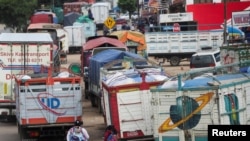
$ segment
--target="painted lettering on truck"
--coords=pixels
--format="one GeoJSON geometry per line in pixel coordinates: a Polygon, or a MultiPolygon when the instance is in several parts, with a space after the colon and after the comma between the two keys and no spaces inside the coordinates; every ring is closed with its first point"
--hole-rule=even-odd
{"type": "Polygon", "coordinates": [[[66,111],[62,112],[58,112],[57,109],[60,109],[60,99],[56,97],[55,98],[52,94],[46,92],[38,94],[37,98],[39,103],[42,108],[53,114],[58,116],[65,115],[66,113],[66,111]]]}

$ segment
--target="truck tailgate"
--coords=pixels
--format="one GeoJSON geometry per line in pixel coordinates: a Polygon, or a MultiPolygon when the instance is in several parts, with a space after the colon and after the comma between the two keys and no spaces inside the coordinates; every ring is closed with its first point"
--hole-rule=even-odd
{"type": "Polygon", "coordinates": [[[49,80],[46,78],[42,78],[32,79],[24,81],[20,79],[16,79],[15,91],[16,99],[16,104],[17,104],[16,108],[17,114],[16,112],[17,119],[20,125],[36,125],[60,123],[73,123],[77,119],[81,119],[82,113],[82,96],[80,82],[80,77],[70,77],[68,78],[52,78],[49,80]]]}

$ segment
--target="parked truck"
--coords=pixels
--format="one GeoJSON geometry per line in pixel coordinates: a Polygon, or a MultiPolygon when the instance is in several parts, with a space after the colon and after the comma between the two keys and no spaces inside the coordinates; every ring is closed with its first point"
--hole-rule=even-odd
{"type": "Polygon", "coordinates": [[[84,32],[85,32],[84,30],[84,26],[82,25],[78,25],[80,26],[66,26],[63,28],[67,31],[69,39],[69,50],[68,48],[69,53],[71,53],[79,51],[79,52],[82,51],[82,47],[85,42],[86,44],[86,38],[84,32]]]}
{"type": "Polygon", "coordinates": [[[164,63],[166,59],[172,66],[178,66],[183,59],[190,59],[192,55],[202,48],[200,47],[205,47],[209,46],[215,48],[219,48],[223,43],[223,31],[221,30],[217,30],[213,31],[192,31],[170,32],[146,32],[145,34],[145,38],[147,46],[147,54],[148,56],[152,56],[158,59],[163,59],[163,63],[164,63]]]}
{"type": "Polygon", "coordinates": [[[53,62],[53,69],[56,73],[60,68],[60,63],[58,51],[57,46],[54,46],[52,39],[48,33],[1,33],[0,36],[0,78],[1,76],[0,84],[0,111],[1,109],[0,119],[6,121],[16,121],[15,115],[16,105],[14,92],[13,94],[14,79],[17,75],[21,75],[29,73],[37,73],[42,69],[41,65],[43,65],[44,70],[46,70],[46,66],[50,66],[50,63],[53,62]]]}

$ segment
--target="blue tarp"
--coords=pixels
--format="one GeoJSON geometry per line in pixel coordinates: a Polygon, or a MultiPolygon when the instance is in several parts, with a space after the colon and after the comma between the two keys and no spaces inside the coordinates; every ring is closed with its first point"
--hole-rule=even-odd
{"type": "Polygon", "coordinates": [[[89,78],[93,84],[98,85],[99,85],[100,73],[100,68],[104,66],[106,64],[115,60],[122,59],[124,59],[125,56],[130,58],[139,59],[143,59],[146,61],[144,62],[139,62],[134,64],[137,65],[143,65],[147,64],[147,60],[140,55],[125,51],[123,51],[112,49],[108,49],[103,51],[102,51],[91,57],[89,61],[90,62],[89,67],[89,78]]]}
{"type": "Polygon", "coordinates": [[[250,77],[250,74],[248,73],[240,73],[238,74],[228,74],[216,76],[214,78],[212,77],[205,77],[189,80],[187,80],[183,83],[185,83],[183,87],[184,88],[193,88],[204,87],[209,86],[208,83],[208,82],[212,82],[216,80],[220,82],[221,81],[227,80],[231,80],[233,83],[233,80],[238,79],[245,77],[247,78],[250,77]]]}

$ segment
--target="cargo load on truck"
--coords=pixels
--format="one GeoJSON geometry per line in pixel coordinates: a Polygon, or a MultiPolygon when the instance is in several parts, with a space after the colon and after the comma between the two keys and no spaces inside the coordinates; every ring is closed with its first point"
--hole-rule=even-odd
{"type": "Polygon", "coordinates": [[[114,35],[117,36],[120,41],[121,41],[128,47],[129,51],[134,52],[137,54],[139,54],[145,57],[147,56],[146,51],[147,47],[145,39],[145,35],[140,32],[136,31],[124,30],[120,30],[122,31],[115,31],[110,34],[110,35],[114,35]]]}
{"type": "Polygon", "coordinates": [[[49,33],[2,33],[0,36],[0,57],[1,55],[0,64],[0,77],[2,78],[0,81],[0,108],[1,112],[0,119],[3,120],[11,120],[11,121],[15,120],[15,111],[16,105],[14,92],[13,94],[14,78],[18,75],[22,75],[32,73],[38,73],[41,69],[48,70],[45,68],[49,67],[53,69],[52,72],[58,72],[60,69],[59,51],[58,47],[53,44],[53,41],[49,33]]]}
{"type": "Polygon", "coordinates": [[[97,32],[96,25],[93,20],[90,19],[89,16],[83,15],[84,16],[80,16],[73,24],[73,26],[77,25],[76,26],[80,25],[78,26],[83,25],[84,27],[84,29],[85,33],[84,31],[85,37],[86,39],[90,37],[98,35],[97,34],[97,32]]]}

